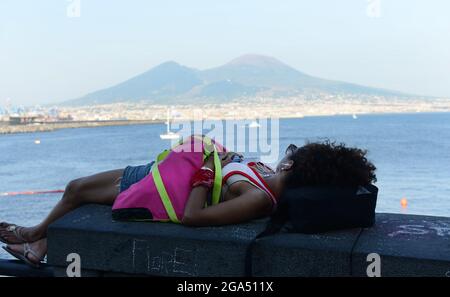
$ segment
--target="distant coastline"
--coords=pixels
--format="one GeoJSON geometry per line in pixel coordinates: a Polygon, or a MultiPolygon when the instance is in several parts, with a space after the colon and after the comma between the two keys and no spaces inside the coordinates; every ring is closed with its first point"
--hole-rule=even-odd
{"type": "MultiPolygon", "coordinates": [[[[17,125],[11,125],[4,122],[0,122],[0,135],[24,133],[46,132],[50,132],[62,129],[89,128],[112,126],[140,125],[157,124],[162,124],[166,122],[163,120],[94,120],[90,121],[59,122],[35,124],[17,125]]],[[[432,113],[445,113],[450,112],[450,110],[435,110],[431,111],[394,111],[372,112],[363,112],[357,113],[358,116],[363,115],[411,114],[432,113]]],[[[281,119],[297,119],[305,117],[315,117],[348,116],[353,116],[355,119],[355,113],[332,113],[330,114],[310,114],[302,116],[295,115],[289,116],[284,115],[277,118],[281,119]]],[[[233,120],[248,120],[249,118],[234,118],[233,120]]],[[[222,119],[216,118],[212,119],[208,118],[207,120],[220,120],[222,119]]],[[[178,121],[185,121],[190,119],[182,119],[178,121]]],[[[222,120],[227,120],[224,117],[222,120]]]]}
{"type": "Polygon", "coordinates": [[[79,128],[101,127],[104,126],[118,126],[131,125],[150,124],[163,123],[163,121],[157,120],[107,120],[103,121],[84,121],[62,122],[47,123],[37,124],[15,125],[11,125],[6,123],[0,123],[0,134],[32,133],[39,132],[48,132],[55,131],[60,129],[79,128]]]}

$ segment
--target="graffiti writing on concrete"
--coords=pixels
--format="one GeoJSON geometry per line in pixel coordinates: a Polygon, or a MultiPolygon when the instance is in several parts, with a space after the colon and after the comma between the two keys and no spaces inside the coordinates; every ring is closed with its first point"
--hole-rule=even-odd
{"type": "Polygon", "coordinates": [[[138,272],[144,270],[150,273],[169,275],[178,275],[197,276],[196,252],[192,250],[176,247],[173,249],[161,252],[156,255],[151,255],[151,251],[155,251],[149,247],[151,243],[145,240],[134,239],[132,246],[132,266],[134,270],[138,272]]]}
{"type": "Polygon", "coordinates": [[[85,220],[87,220],[91,218],[91,215],[87,214],[73,220],[72,219],[72,223],[77,223],[81,222],[85,220]]]}
{"type": "Polygon", "coordinates": [[[411,235],[422,235],[433,234],[441,237],[445,237],[450,236],[450,224],[446,222],[440,221],[432,222],[422,221],[422,224],[412,224],[398,225],[395,231],[388,234],[391,237],[404,234],[411,235]]]}
{"type": "Polygon", "coordinates": [[[234,228],[233,227],[232,236],[235,238],[245,240],[249,240],[256,236],[256,231],[249,229],[238,227],[234,228]]]}

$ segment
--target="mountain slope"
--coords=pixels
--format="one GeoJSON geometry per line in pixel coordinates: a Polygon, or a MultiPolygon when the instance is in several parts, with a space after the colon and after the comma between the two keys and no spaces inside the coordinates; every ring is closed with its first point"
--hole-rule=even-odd
{"type": "Polygon", "coordinates": [[[199,73],[200,77],[207,82],[213,82],[223,80],[228,80],[245,85],[269,88],[274,88],[278,90],[285,90],[290,92],[317,91],[335,93],[355,93],[359,94],[398,95],[398,92],[362,86],[354,84],[323,79],[311,76],[297,70],[289,66],[274,58],[258,55],[244,55],[222,66],[203,71],[199,73]]]}
{"type": "Polygon", "coordinates": [[[146,72],[114,86],[88,94],[80,98],[65,102],[69,105],[83,105],[100,104],[129,101],[144,101],[152,103],[192,103],[215,100],[226,101],[235,99],[244,96],[255,96],[259,95],[278,96],[323,92],[334,94],[344,93],[349,94],[381,95],[386,96],[403,96],[398,92],[362,86],[354,84],[317,78],[299,71],[285,64],[274,58],[260,55],[243,55],[221,66],[201,71],[186,67],[174,62],[166,62],[155,67],[146,72]]]}
{"type": "Polygon", "coordinates": [[[198,71],[178,64],[178,63],[169,61],[159,65],[143,73],[117,85],[88,94],[81,98],[68,101],[68,104],[82,105],[111,103],[125,101],[138,101],[142,100],[155,102],[159,100],[163,100],[187,92],[197,85],[202,83],[197,74],[198,71]]]}
{"type": "Polygon", "coordinates": [[[250,85],[264,87],[282,86],[289,87],[295,87],[301,84],[309,84],[313,82],[314,78],[302,73],[279,61],[274,58],[256,55],[244,55],[222,66],[203,71],[200,74],[203,79],[207,82],[211,82],[223,80],[232,80],[246,85],[250,85]]]}

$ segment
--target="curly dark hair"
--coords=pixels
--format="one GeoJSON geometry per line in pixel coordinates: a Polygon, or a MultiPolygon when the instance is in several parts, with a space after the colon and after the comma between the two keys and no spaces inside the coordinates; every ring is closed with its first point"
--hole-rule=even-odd
{"type": "Polygon", "coordinates": [[[294,163],[287,182],[288,187],[309,186],[355,186],[366,185],[376,181],[376,177],[375,173],[376,167],[366,158],[367,150],[363,150],[358,148],[347,147],[342,143],[338,143],[327,141],[310,143],[296,149],[289,157],[294,163]]]}

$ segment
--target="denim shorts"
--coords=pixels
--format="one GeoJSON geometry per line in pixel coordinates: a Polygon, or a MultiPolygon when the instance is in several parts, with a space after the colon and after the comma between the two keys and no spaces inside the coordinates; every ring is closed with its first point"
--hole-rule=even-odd
{"type": "Polygon", "coordinates": [[[144,165],[134,166],[127,166],[124,170],[120,183],[120,192],[122,192],[126,190],[133,184],[137,183],[150,173],[152,165],[154,164],[154,161],[144,165]]]}

